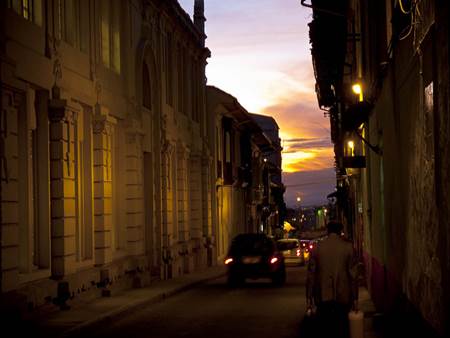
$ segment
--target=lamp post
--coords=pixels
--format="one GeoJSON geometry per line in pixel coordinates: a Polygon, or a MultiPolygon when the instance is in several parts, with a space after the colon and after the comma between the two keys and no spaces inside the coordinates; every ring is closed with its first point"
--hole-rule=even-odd
{"type": "Polygon", "coordinates": [[[298,217],[299,221],[297,224],[298,230],[302,230],[300,229],[302,220],[301,219],[301,214],[302,214],[300,202],[301,202],[301,197],[299,196],[297,196],[296,199],[298,205],[297,209],[298,213],[298,217]]]}

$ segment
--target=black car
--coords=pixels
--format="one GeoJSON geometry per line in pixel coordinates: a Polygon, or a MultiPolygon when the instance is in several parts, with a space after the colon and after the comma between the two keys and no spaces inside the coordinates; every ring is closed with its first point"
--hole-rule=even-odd
{"type": "Polygon", "coordinates": [[[256,279],[261,278],[268,278],[272,279],[273,284],[280,286],[285,283],[286,275],[284,256],[278,250],[275,241],[264,234],[258,234],[250,233],[237,235],[232,241],[225,262],[227,269],[229,285],[234,286],[244,283],[246,278],[256,279]]]}

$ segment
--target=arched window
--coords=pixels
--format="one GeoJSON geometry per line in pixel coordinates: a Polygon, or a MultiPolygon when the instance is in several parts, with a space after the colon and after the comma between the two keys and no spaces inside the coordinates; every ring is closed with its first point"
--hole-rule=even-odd
{"type": "Polygon", "coordinates": [[[152,102],[151,94],[150,77],[150,76],[147,64],[144,61],[143,66],[143,68],[142,77],[143,75],[142,82],[143,89],[142,94],[142,102],[143,106],[150,110],[151,110],[152,106],[151,102],[152,102]]]}

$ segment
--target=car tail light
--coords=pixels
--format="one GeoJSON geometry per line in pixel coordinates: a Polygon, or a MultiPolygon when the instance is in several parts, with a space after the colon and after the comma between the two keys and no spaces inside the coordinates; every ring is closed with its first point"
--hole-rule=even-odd
{"type": "Polygon", "coordinates": [[[277,257],[273,257],[270,259],[270,263],[273,264],[277,262],[278,260],[278,258],[277,257]]]}
{"type": "Polygon", "coordinates": [[[225,259],[224,263],[226,264],[224,265],[227,265],[233,262],[233,258],[229,258],[225,259]]]}
{"type": "Polygon", "coordinates": [[[301,255],[301,251],[298,249],[297,248],[296,255],[299,256],[301,255]]]}

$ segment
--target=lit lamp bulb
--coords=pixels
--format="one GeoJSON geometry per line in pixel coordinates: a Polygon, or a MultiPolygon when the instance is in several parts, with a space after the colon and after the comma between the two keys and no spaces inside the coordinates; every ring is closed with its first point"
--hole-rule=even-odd
{"type": "Polygon", "coordinates": [[[298,196],[296,200],[298,201],[296,202],[298,202],[302,201],[301,200],[300,196],[299,198],[298,196]]]}
{"type": "Polygon", "coordinates": [[[351,157],[352,156],[354,156],[354,142],[352,141],[348,141],[348,144],[347,142],[348,147],[350,150],[351,157]]]}
{"type": "Polygon", "coordinates": [[[359,95],[359,101],[362,102],[363,100],[363,92],[361,84],[357,83],[356,83],[352,85],[352,91],[357,95],[359,95]]]}

